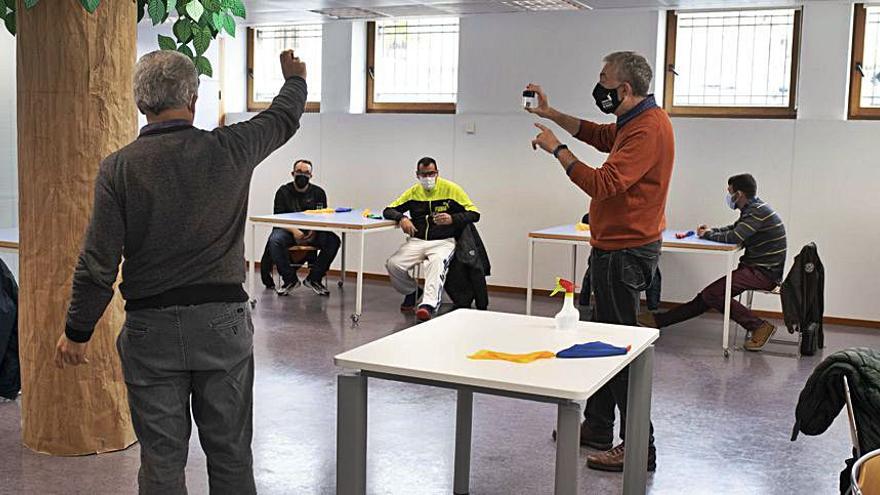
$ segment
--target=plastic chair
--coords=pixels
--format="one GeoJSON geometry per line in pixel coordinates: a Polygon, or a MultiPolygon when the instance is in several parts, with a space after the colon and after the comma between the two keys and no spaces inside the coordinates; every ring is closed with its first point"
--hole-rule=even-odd
{"type": "Polygon", "coordinates": [[[850,492],[854,495],[875,495],[880,494],[880,448],[862,456],[857,460],[853,466],[851,473],[852,484],[850,492]]]}
{"type": "MultiPolygon", "coordinates": [[[[317,247],[305,245],[301,246],[295,245],[289,248],[288,250],[291,267],[296,271],[316,261],[318,250],[317,247]]],[[[280,276],[276,271],[275,275],[276,279],[276,286],[281,286],[280,276]]]]}

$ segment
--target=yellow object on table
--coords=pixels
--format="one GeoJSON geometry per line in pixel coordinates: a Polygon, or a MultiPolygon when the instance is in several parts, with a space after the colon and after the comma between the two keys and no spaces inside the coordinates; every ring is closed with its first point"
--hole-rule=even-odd
{"type": "Polygon", "coordinates": [[[479,360],[500,360],[523,364],[531,363],[537,360],[555,358],[555,353],[547,351],[543,351],[521,354],[513,354],[487,350],[481,350],[467,357],[470,359],[479,360]]]}
{"type": "Polygon", "coordinates": [[[369,217],[371,214],[371,210],[369,209],[364,209],[362,216],[365,218],[369,217]]]}
{"type": "Polygon", "coordinates": [[[311,214],[327,214],[336,213],[336,210],[333,208],[323,208],[325,209],[321,209],[307,210],[302,213],[311,214]]]}
{"type": "Polygon", "coordinates": [[[590,228],[589,224],[587,224],[579,222],[575,225],[575,229],[578,231],[588,231],[591,229],[590,228]]]}

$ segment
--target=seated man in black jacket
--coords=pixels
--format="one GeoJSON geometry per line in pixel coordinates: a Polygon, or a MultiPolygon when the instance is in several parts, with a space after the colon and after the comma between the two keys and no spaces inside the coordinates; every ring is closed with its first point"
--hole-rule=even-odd
{"type": "Polygon", "coordinates": [[[418,297],[418,285],[409,272],[417,264],[425,264],[425,287],[422,301],[415,315],[421,321],[430,320],[439,309],[445,277],[456,246],[456,235],[468,224],[479,221],[480,213],[462,188],[453,182],[440,178],[436,161],[428,156],[418,161],[416,173],[419,183],[407,190],[384,210],[383,217],[397,222],[403,232],[410,237],[387,262],[386,266],[394,288],[406,296],[400,310],[413,311],[418,297]]]}
{"type": "MultiPolygon", "coordinates": [[[[341,242],[338,236],[331,232],[304,231],[293,227],[281,228],[275,227],[272,232],[267,243],[261,263],[262,279],[267,288],[275,288],[271,276],[271,269],[274,264],[282,278],[282,285],[277,291],[278,295],[286,295],[301,283],[290,262],[289,248],[294,245],[318,247],[318,255],[316,261],[310,263],[310,273],[302,283],[321,296],[329,296],[329,289],[322,283],[327,271],[338,253],[341,242]]],[[[274,214],[291,213],[324,208],[328,206],[326,194],[322,188],[310,182],[312,177],[313,165],[309,160],[300,159],[295,162],[292,174],[294,180],[281,186],[276,193],[274,204],[274,214]]]]}

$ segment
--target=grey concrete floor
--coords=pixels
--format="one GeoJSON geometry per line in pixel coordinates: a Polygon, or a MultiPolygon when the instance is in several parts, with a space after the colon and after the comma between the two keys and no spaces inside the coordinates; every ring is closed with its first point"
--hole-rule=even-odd
{"type": "MultiPolygon", "coordinates": [[[[848,432],[843,414],[825,435],[789,441],[798,393],[821,356],[798,359],[766,353],[748,354],[737,352],[726,361],[720,353],[720,316],[708,315],[663,331],[658,343],[655,364],[653,415],[658,449],[658,471],[649,477],[649,494],[836,494],[838,474],[849,451],[848,432]]],[[[254,313],[256,336],[255,435],[253,443],[258,490],[265,494],[326,494],[334,491],[336,375],[332,355],[413,325],[412,317],[398,313],[399,296],[385,283],[367,282],[361,326],[352,330],[349,317],[354,305],[353,282],[324,300],[301,288],[285,299],[263,290],[254,313]]],[[[370,381],[368,487],[370,494],[448,494],[452,492],[455,392],[414,385],[370,381]]],[[[556,420],[555,406],[479,395],[475,399],[471,494],[552,494],[555,447],[550,435],[556,420]]],[[[96,456],[61,458],[33,453],[21,445],[20,404],[0,402],[0,494],[135,494],[139,448],[96,456]]],[[[826,329],[826,354],[849,346],[880,346],[880,330],[832,327],[826,329]]],[[[582,468],[580,475],[581,494],[620,493],[621,475],[582,468]]],[[[205,458],[193,437],[187,475],[190,494],[207,493],[205,458]]],[[[525,304],[522,296],[492,294],[491,310],[522,313],[525,304]]],[[[558,310],[559,300],[536,298],[535,314],[550,316],[558,310]]],[[[582,449],[582,462],[590,451],[582,449]]]]}

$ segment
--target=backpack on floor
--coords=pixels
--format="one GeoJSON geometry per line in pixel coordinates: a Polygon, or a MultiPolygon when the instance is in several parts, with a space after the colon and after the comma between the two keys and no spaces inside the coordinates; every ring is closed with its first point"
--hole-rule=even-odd
{"type": "Polygon", "coordinates": [[[801,355],[814,355],[819,348],[824,348],[823,314],[824,310],[824,267],[819,257],[815,243],[809,243],[803,247],[800,253],[795,257],[793,265],[781,287],[781,300],[785,324],[790,333],[801,332],[801,355]]]}

